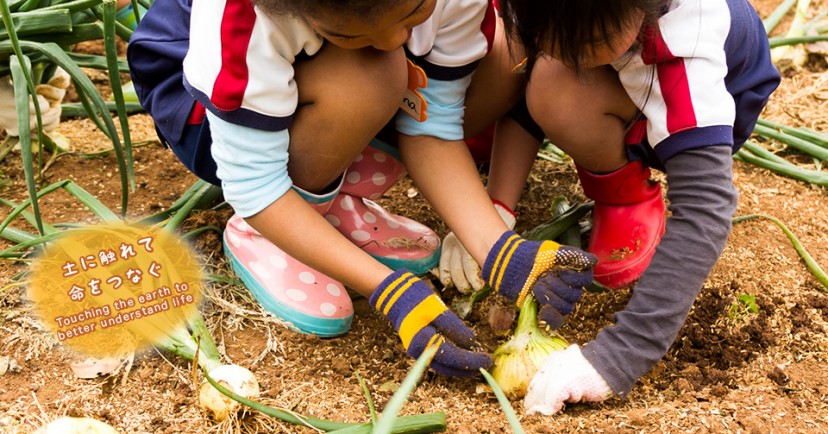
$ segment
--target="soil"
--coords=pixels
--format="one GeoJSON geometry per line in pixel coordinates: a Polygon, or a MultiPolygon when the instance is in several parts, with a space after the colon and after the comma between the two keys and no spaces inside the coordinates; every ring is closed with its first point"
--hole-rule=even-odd
{"type": "MultiPolygon", "coordinates": [[[[512,401],[525,430],[532,433],[575,432],[809,433],[828,432],[828,294],[808,270],[783,232],[768,220],[758,219],[735,224],[726,249],[704,285],[692,311],[669,353],[641,379],[625,401],[615,398],[599,404],[575,404],[554,417],[524,416],[522,400],[512,401]],[[740,309],[739,296],[755,296],[756,312],[740,309]]],[[[267,432],[313,432],[257,413],[217,425],[199,411],[187,361],[162,352],[146,351],[114,373],[92,379],[77,379],[69,365],[80,357],[48,334],[31,311],[18,275],[25,270],[25,262],[0,261],[0,406],[0,432],[29,432],[60,415],[90,416],[111,424],[123,433],[267,432]]],[[[358,377],[364,380],[378,409],[382,409],[412,366],[387,321],[374,313],[365,299],[356,298],[352,330],[341,338],[325,339],[291,332],[253,302],[242,285],[212,282],[202,310],[227,361],[249,367],[262,384],[262,402],[310,416],[341,421],[366,422],[371,417],[358,377]]],[[[825,189],[773,174],[749,164],[736,162],[734,172],[740,199],[737,215],[761,213],[775,216],[784,222],[819,264],[828,266],[828,196],[825,189]]],[[[450,433],[491,433],[512,432],[500,406],[481,379],[450,379],[428,372],[411,395],[400,414],[445,412],[450,433]]],[[[146,143],[134,149],[135,189],[129,196],[128,218],[140,218],[167,208],[196,180],[155,137],[151,119],[142,114],[130,116],[132,140],[146,143]]],[[[88,153],[106,148],[108,141],[88,120],[66,120],[58,128],[76,148],[51,162],[41,181],[44,186],[67,178],[90,192],[110,208],[119,211],[121,194],[115,157],[111,151],[93,157],[88,153]]],[[[782,87],[773,96],[762,118],[828,133],[825,56],[813,55],[805,68],[785,73],[782,87]]],[[[537,160],[517,210],[519,232],[547,221],[552,198],[560,194],[573,203],[586,201],[571,162],[560,164],[537,160]]],[[[624,307],[630,296],[630,290],[586,294],[560,332],[572,343],[586,343],[624,307]]],[[[445,236],[447,229],[406,178],[378,200],[387,209],[422,222],[445,236]]],[[[41,198],[40,208],[45,220],[54,223],[93,223],[97,219],[74,198],[60,190],[41,198]]],[[[18,203],[28,198],[18,153],[12,153],[0,163],[1,197],[18,203]]],[[[221,252],[220,233],[206,230],[194,242],[211,273],[235,279],[221,252]]],[[[493,296],[478,304],[467,319],[484,347],[492,351],[505,338],[496,336],[487,320],[493,296]]],[[[232,212],[227,208],[196,212],[186,220],[184,230],[212,225],[222,229],[232,212]]],[[[773,10],[776,1],[753,1],[763,17],[773,10]]],[[[459,296],[454,289],[440,292],[449,301],[459,296]]],[[[12,226],[32,231],[26,224],[16,221],[12,226]]],[[[0,250],[12,245],[3,241],[0,250]]]]}

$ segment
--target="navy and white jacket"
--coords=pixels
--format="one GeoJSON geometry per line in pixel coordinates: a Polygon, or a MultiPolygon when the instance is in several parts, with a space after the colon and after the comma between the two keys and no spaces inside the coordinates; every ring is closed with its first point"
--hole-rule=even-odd
{"type": "Polygon", "coordinates": [[[654,26],[643,30],[633,48],[612,64],[627,92],[646,118],[646,138],[662,162],[685,150],[712,145],[734,144],[734,153],[749,136],[768,97],[779,83],[779,73],[770,61],[767,37],[760,20],[752,6],[745,0],[673,0],[654,26]]]}

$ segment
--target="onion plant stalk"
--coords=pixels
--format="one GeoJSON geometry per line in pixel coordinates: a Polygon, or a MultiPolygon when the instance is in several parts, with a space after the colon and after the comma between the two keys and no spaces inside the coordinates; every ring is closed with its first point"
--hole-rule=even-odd
{"type": "Polygon", "coordinates": [[[828,187],[828,173],[812,170],[802,168],[779,157],[756,144],[748,141],[743,146],[733,157],[736,161],[743,161],[788,177],[819,186],[828,187]]]}
{"type": "Polygon", "coordinates": [[[769,127],[758,123],[755,127],[754,132],[759,135],[776,140],[809,155],[824,161],[828,161],[828,148],[822,146],[800,137],[802,133],[798,136],[785,131],[769,127]]]}
{"type": "Polygon", "coordinates": [[[446,428],[445,414],[441,412],[437,413],[413,415],[409,416],[397,416],[398,411],[403,402],[413,389],[417,380],[425,369],[436,348],[431,348],[426,350],[409,373],[400,388],[394,395],[383,413],[385,417],[378,420],[373,411],[373,405],[368,394],[369,409],[372,409],[372,421],[365,423],[350,423],[333,421],[300,415],[290,410],[268,406],[247,397],[239,395],[213,379],[209,374],[205,374],[205,379],[212,387],[233,400],[261,413],[295,425],[309,427],[324,432],[343,434],[406,434],[444,432],[446,428]]]}
{"type": "Polygon", "coordinates": [[[781,133],[804,140],[812,144],[823,148],[828,149],[828,135],[818,133],[810,129],[801,127],[795,128],[765,120],[760,118],[757,122],[757,125],[777,130],[781,133]]]}
{"type": "Polygon", "coordinates": [[[538,304],[534,297],[530,295],[526,299],[521,307],[515,331],[512,337],[506,342],[496,349],[493,355],[494,363],[491,373],[494,378],[507,396],[511,398],[522,398],[526,393],[531,379],[551,353],[565,349],[568,345],[567,340],[554,331],[547,331],[540,327],[537,320],[538,304]]]}
{"type": "Polygon", "coordinates": [[[784,0],[776,9],[763,20],[763,25],[767,34],[771,33],[781,21],[788,12],[794,5],[798,0],[784,0]]]}
{"type": "MultiPolygon", "coordinates": [[[[200,388],[201,407],[217,420],[222,420],[228,416],[230,412],[238,411],[238,403],[267,415],[292,424],[309,427],[326,432],[345,430],[349,433],[373,433],[376,423],[351,423],[332,421],[300,415],[290,410],[271,407],[258,402],[253,399],[258,393],[258,383],[254,393],[241,393],[233,380],[246,381],[256,381],[247,377],[249,372],[240,371],[236,365],[224,365],[211,334],[202,316],[197,313],[186,324],[166,332],[167,340],[152,343],[157,347],[189,360],[198,365],[204,373],[206,382],[200,388]],[[209,403],[204,403],[206,391],[215,390],[228,400],[222,400],[211,396],[209,403]],[[225,374],[221,382],[214,374],[233,366],[230,374],[225,374]],[[231,408],[222,408],[229,403],[236,404],[231,408]]],[[[388,432],[405,434],[441,432],[447,427],[444,413],[420,414],[419,415],[396,417],[388,432]]],[[[413,381],[416,382],[422,372],[424,366],[413,381]]],[[[425,357],[421,357],[426,366],[429,360],[425,357]]],[[[240,387],[244,392],[251,392],[248,388],[240,387]]],[[[410,389],[401,393],[411,393],[410,389]]]]}
{"type": "Polygon", "coordinates": [[[828,276],[825,272],[802,245],[798,239],[793,233],[782,221],[775,217],[763,214],[752,214],[748,215],[736,217],[731,221],[735,224],[744,221],[759,218],[763,218],[769,220],[779,227],[792,243],[792,246],[805,263],[806,266],[811,273],[822,285],[821,292],[828,292],[828,276]]]}
{"type": "MultiPolygon", "coordinates": [[[[779,45],[771,49],[771,59],[774,64],[781,67],[800,67],[807,62],[807,53],[800,43],[793,44],[779,45]]],[[[785,39],[796,38],[804,37],[804,27],[807,13],[810,6],[811,0],[797,0],[794,17],[790,27],[785,35],[785,39]]]]}

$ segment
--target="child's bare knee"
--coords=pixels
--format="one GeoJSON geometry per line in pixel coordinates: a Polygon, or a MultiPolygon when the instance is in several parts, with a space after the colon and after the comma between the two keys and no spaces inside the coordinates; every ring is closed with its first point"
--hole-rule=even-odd
{"type": "Polygon", "coordinates": [[[402,49],[389,52],[374,50],[361,50],[357,59],[363,72],[362,84],[351,88],[354,101],[358,103],[358,106],[372,107],[382,114],[395,113],[404,96],[408,78],[406,62],[402,49]]]}
{"type": "Polygon", "coordinates": [[[542,84],[538,85],[534,78],[529,84],[526,94],[526,100],[527,108],[531,116],[544,131],[554,131],[567,127],[579,111],[577,101],[570,97],[563,86],[560,92],[551,91],[549,86],[542,84]]]}

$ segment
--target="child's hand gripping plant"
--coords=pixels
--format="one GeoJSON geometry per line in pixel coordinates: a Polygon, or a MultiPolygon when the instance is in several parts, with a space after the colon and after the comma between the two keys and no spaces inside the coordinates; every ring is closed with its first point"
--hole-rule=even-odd
{"type": "MultiPolygon", "coordinates": [[[[528,296],[521,307],[516,328],[512,337],[494,351],[494,366],[491,372],[498,385],[509,398],[515,399],[525,397],[531,379],[552,352],[566,349],[569,344],[565,338],[549,327],[542,328],[538,323],[538,301],[532,296],[528,296]]],[[[579,221],[592,209],[593,203],[579,203],[571,206],[564,197],[555,197],[552,208],[553,218],[525,233],[526,239],[535,240],[552,239],[564,244],[580,247],[580,228],[579,221]]],[[[591,286],[597,288],[597,283],[593,282],[591,286]]]]}
{"type": "Polygon", "coordinates": [[[491,373],[494,378],[507,396],[512,399],[521,398],[527,393],[529,382],[545,360],[552,352],[566,349],[569,343],[555,331],[547,331],[539,327],[537,318],[538,310],[538,302],[531,296],[524,301],[519,314],[517,327],[512,337],[494,351],[494,366],[491,373]]]}

